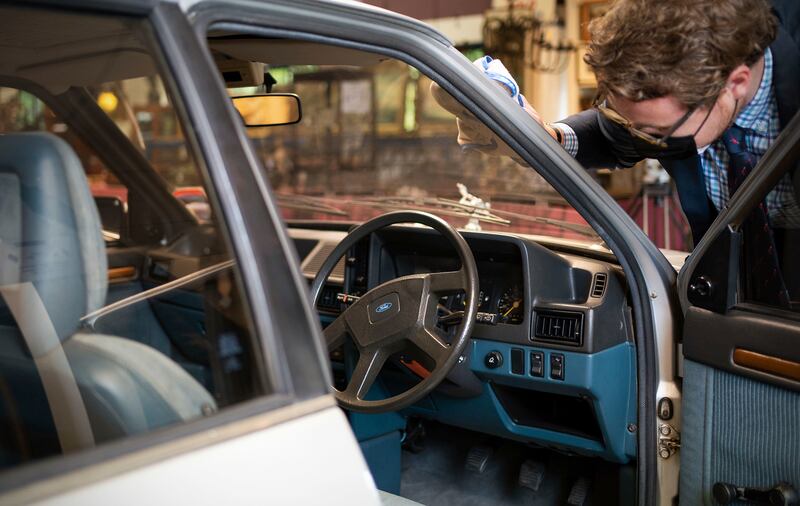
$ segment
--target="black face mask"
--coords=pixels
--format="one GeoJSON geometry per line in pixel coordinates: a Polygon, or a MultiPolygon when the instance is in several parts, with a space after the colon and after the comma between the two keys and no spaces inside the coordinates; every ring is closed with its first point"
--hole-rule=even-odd
{"type": "Polygon", "coordinates": [[[623,126],[607,118],[602,113],[597,114],[600,130],[609,143],[612,152],[618,159],[621,166],[628,167],[632,166],[643,159],[648,158],[663,160],[684,159],[697,155],[697,148],[694,136],[670,137],[666,139],[666,147],[657,146],[633,135],[623,126]]]}

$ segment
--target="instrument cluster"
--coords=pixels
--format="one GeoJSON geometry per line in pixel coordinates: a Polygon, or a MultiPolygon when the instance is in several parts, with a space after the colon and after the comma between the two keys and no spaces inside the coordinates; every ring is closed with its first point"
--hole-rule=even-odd
{"type": "MultiPolygon", "coordinates": [[[[522,324],[524,317],[524,301],[523,290],[519,285],[502,282],[494,283],[482,279],[480,285],[479,302],[477,319],[478,323],[503,324],[522,324]]],[[[443,297],[440,301],[440,311],[442,317],[463,312],[466,302],[466,297],[464,293],[443,297]]]]}

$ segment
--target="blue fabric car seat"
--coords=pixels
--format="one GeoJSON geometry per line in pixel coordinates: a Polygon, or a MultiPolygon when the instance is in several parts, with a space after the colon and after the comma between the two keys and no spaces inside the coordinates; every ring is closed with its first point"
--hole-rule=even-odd
{"type": "Polygon", "coordinates": [[[104,305],[107,287],[107,260],[98,215],[81,163],[68,144],[54,135],[44,133],[0,134],[0,446],[0,468],[58,453],[79,450],[102,442],[205,415],[216,410],[214,399],[197,381],[160,352],[140,343],[117,337],[80,332],[80,318],[104,305]]]}

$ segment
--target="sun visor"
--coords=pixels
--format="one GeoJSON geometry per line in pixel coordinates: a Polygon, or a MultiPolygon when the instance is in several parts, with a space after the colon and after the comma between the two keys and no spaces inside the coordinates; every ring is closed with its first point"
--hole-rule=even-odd
{"type": "Polygon", "coordinates": [[[40,84],[53,91],[73,86],[87,86],[98,85],[106,82],[117,81],[138,77],[156,75],[156,70],[150,57],[141,50],[136,49],[126,50],[122,49],[83,57],[71,58],[28,66],[20,69],[16,72],[17,76],[31,80],[40,84]]]}
{"type": "Polygon", "coordinates": [[[380,55],[352,49],[319,44],[309,42],[266,39],[212,39],[208,41],[212,50],[217,51],[235,59],[253,62],[262,62],[272,66],[293,65],[352,65],[363,66],[377,64],[387,58],[380,55]]]}

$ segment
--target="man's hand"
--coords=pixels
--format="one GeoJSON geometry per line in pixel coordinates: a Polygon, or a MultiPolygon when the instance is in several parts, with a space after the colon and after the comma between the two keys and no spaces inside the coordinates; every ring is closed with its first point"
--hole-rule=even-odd
{"type": "MultiPolygon", "coordinates": [[[[456,120],[459,132],[458,143],[463,149],[474,149],[487,154],[510,157],[522,165],[528,165],[520,159],[516,153],[501,140],[459,102],[446,92],[433,81],[430,88],[432,95],[439,105],[456,116],[456,120]]],[[[554,139],[558,139],[555,129],[542,121],[541,116],[521,94],[524,111],[545,129],[554,139]]],[[[506,87],[500,83],[496,84],[507,91],[506,87]]]]}

